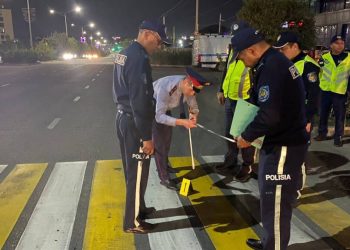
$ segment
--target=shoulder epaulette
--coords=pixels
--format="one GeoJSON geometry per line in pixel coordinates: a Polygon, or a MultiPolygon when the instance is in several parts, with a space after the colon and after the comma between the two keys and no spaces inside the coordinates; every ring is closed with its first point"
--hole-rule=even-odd
{"type": "Polygon", "coordinates": [[[170,96],[176,91],[178,86],[176,84],[171,90],[169,93],[169,97],[170,96]]]}

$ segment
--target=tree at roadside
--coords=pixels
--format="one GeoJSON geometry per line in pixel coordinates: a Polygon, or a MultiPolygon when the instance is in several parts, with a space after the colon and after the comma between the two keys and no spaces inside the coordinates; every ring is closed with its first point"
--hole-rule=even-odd
{"type": "Polygon", "coordinates": [[[314,16],[309,7],[309,1],[301,0],[245,0],[243,5],[238,14],[238,19],[247,21],[250,25],[259,30],[266,35],[267,40],[271,43],[273,43],[277,40],[278,34],[282,31],[290,30],[298,33],[301,39],[301,44],[304,49],[308,49],[314,46],[315,42],[315,31],[314,16]]]}

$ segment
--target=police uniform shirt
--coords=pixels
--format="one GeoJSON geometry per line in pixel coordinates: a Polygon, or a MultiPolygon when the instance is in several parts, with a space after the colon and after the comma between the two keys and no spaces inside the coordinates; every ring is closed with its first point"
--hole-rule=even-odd
{"type": "Polygon", "coordinates": [[[305,109],[305,92],[302,80],[295,66],[282,54],[273,48],[269,48],[264,54],[253,69],[253,86],[250,101],[260,108],[256,116],[246,129],[242,134],[243,139],[251,142],[260,137],[265,135],[264,145],[272,145],[285,146],[306,144],[308,137],[305,128],[306,124],[305,109]]]}
{"type": "MultiPolygon", "coordinates": [[[[159,79],[153,83],[154,91],[154,97],[156,101],[156,113],[155,118],[158,123],[164,124],[170,126],[176,126],[176,118],[166,115],[166,112],[180,105],[180,99],[182,95],[182,92],[179,86],[180,82],[187,76],[181,75],[175,75],[173,76],[169,76],[159,79]]],[[[199,113],[198,107],[195,96],[191,96],[187,97],[185,95],[184,99],[187,103],[190,109],[191,113],[199,113]]]]}
{"type": "MultiPolygon", "coordinates": [[[[303,81],[305,90],[306,100],[306,113],[307,121],[310,122],[315,114],[317,113],[319,100],[318,102],[320,89],[319,85],[320,81],[319,80],[319,76],[320,68],[314,64],[310,62],[306,61],[304,66],[304,70],[302,76],[303,81]]],[[[306,54],[302,52],[300,54],[295,57],[291,62],[295,63],[299,61],[304,60],[307,54],[306,54]]]]}
{"type": "Polygon", "coordinates": [[[152,124],[155,113],[155,102],[153,98],[153,91],[151,69],[148,54],[139,42],[134,42],[129,47],[117,54],[114,64],[113,95],[114,100],[117,105],[118,109],[121,109],[125,112],[132,114],[135,125],[143,141],[152,140],[152,124]]]}

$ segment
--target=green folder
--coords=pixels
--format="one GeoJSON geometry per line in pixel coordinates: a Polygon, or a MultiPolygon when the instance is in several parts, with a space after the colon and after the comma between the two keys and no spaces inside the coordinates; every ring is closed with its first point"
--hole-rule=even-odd
{"type": "MultiPolygon", "coordinates": [[[[241,135],[249,124],[251,123],[257,114],[259,107],[256,106],[242,99],[238,99],[233,119],[231,125],[230,134],[235,138],[241,135]]],[[[258,138],[252,142],[252,146],[253,146],[259,149],[262,147],[264,138],[266,136],[263,136],[258,138]]]]}

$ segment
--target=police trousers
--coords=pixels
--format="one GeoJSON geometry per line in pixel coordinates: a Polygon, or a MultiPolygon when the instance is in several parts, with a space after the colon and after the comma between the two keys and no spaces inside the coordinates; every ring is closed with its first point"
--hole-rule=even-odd
{"type": "Polygon", "coordinates": [[[301,168],[304,161],[307,150],[307,144],[295,146],[265,146],[260,150],[259,169],[259,181],[260,200],[261,218],[264,230],[264,235],[262,239],[263,249],[268,250],[283,250],[287,249],[288,244],[290,237],[290,230],[293,205],[296,203],[297,193],[301,180],[301,168]]]}
{"type": "Polygon", "coordinates": [[[319,131],[318,131],[320,135],[326,136],[328,132],[328,121],[330,112],[332,107],[333,107],[335,119],[335,127],[334,138],[338,137],[343,136],[344,132],[344,127],[346,108],[347,95],[345,94],[343,95],[327,91],[321,91],[321,103],[320,112],[319,131]]]}
{"type": "Polygon", "coordinates": [[[124,219],[124,225],[123,223],[124,230],[137,227],[140,225],[139,213],[145,209],[146,207],[144,199],[148,179],[150,162],[150,158],[141,153],[141,139],[136,128],[133,118],[131,115],[120,110],[118,110],[116,118],[116,125],[117,135],[119,140],[122,159],[126,186],[126,197],[124,219]]]}
{"type": "MultiPolygon", "coordinates": [[[[231,134],[230,135],[230,130],[233,118],[237,103],[237,101],[226,97],[225,102],[225,136],[229,138],[233,138],[231,134]]],[[[238,157],[239,149],[237,146],[237,144],[229,141],[225,141],[227,142],[227,152],[225,155],[225,165],[230,165],[234,166],[237,165],[237,161],[238,157]]],[[[254,162],[255,147],[251,146],[250,147],[242,149],[241,150],[242,157],[243,161],[243,166],[251,166],[254,162]]]]}
{"type": "Polygon", "coordinates": [[[158,173],[158,175],[161,181],[165,181],[169,180],[169,174],[167,169],[168,167],[168,156],[170,148],[172,136],[172,127],[164,124],[158,123],[154,120],[152,130],[152,134],[155,150],[155,156],[154,156],[157,169],[158,173]]]}

